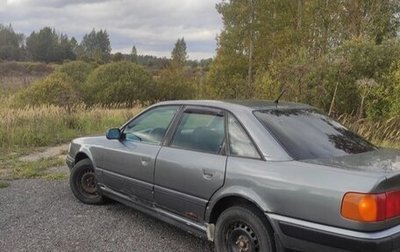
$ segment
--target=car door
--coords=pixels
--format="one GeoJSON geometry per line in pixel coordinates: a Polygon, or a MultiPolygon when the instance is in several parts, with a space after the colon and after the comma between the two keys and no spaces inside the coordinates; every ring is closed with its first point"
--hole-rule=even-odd
{"type": "Polygon", "coordinates": [[[184,109],[176,125],[174,133],[166,144],[161,149],[157,158],[155,171],[154,188],[154,200],[158,207],[164,208],[186,217],[199,221],[203,219],[205,207],[208,201],[216,190],[223,186],[224,180],[226,162],[227,158],[225,154],[225,115],[223,111],[216,109],[190,106],[184,109]]]}
{"type": "Polygon", "coordinates": [[[143,113],[124,126],[121,130],[122,136],[122,140],[110,140],[107,146],[102,150],[102,161],[101,165],[103,182],[105,186],[117,192],[128,196],[134,199],[139,199],[151,202],[153,201],[153,180],[155,161],[157,155],[161,147],[162,140],[171,122],[180,106],[159,106],[143,113]]]}

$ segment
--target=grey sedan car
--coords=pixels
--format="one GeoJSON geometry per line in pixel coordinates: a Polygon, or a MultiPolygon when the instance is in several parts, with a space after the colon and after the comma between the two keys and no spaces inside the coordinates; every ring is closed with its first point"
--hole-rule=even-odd
{"type": "Polygon", "coordinates": [[[78,138],[72,141],[67,158],[67,163],[71,170],[70,185],[73,193],[82,203],[101,204],[107,199],[113,199],[214,242],[216,251],[284,251],[288,249],[303,251],[400,251],[400,152],[376,147],[312,107],[302,104],[259,101],[170,101],[153,105],[120,127],[107,130],[106,136],[78,138]]]}

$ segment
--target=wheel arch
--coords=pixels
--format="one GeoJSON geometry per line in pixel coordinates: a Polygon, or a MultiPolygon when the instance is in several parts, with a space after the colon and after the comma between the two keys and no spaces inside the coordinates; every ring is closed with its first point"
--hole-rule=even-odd
{"type": "Polygon", "coordinates": [[[74,163],[75,164],[82,160],[87,159],[89,159],[95,169],[96,165],[93,159],[93,157],[89,149],[85,146],[81,146],[79,149],[79,151],[75,154],[74,163]]]}
{"type": "Polygon", "coordinates": [[[77,163],[82,160],[86,159],[90,159],[86,153],[82,152],[78,152],[75,157],[75,163],[77,163]]]}
{"type": "Polygon", "coordinates": [[[208,206],[206,214],[206,222],[208,222],[207,236],[210,241],[214,241],[216,232],[215,227],[219,216],[228,208],[236,206],[240,206],[248,208],[261,218],[261,220],[270,232],[273,245],[272,246],[278,251],[283,251],[280,246],[280,242],[278,238],[273,225],[269,217],[265,214],[266,208],[262,208],[261,204],[260,204],[252,198],[245,196],[241,194],[236,194],[232,193],[218,198],[212,206],[208,206]]]}
{"type": "Polygon", "coordinates": [[[270,222],[265,214],[269,209],[265,203],[254,191],[250,191],[243,188],[232,188],[222,192],[218,193],[209,203],[206,210],[205,218],[206,222],[215,224],[220,214],[225,210],[230,207],[240,205],[249,207],[257,211],[265,217],[264,219],[270,224],[270,222]]]}

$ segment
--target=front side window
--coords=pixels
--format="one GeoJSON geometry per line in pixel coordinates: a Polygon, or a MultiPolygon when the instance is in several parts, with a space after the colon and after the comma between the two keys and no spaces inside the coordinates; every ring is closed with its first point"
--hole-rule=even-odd
{"type": "Polygon", "coordinates": [[[165,106],[161,107],[155,108],[143,114],[131,122],[125,127],[124,132],[126,140],[140,141],[141,142],[156,144],[160,144],[162,139],[166,132],[171,122],[179,107],[177,106],[165,106]]]}
{"type": "Polygon", "coordinates": [[[273,110],[255,111],[254,114],[258,119],[276,138],[293,158],[297,160],[327,158],[352,154],[361,153],[373,150],[377,148],[337,122],[326,116],[319,113],[312,109],[282,109],[280,110],[273,110]]]}
{"type": "Polygon", "coordinates": [[[172,140],[171,145],[173,147],[217,154],[220,152],[223,147],[225,137],[224,126],[224,118],[223,114],[211,113],[202,113],[198,112],[194,113],[190,112],[184,112],[183,115],[172,140]]]}
{"type": "Polygon", "coordinates": [[[233,156],[247,157],[252,158],[261,158],[257,151],[253,143],[241,125],[236,119],[236,118],[229,113],[228,120],[228,124],[229,144],[230,154],[233,156]]]}

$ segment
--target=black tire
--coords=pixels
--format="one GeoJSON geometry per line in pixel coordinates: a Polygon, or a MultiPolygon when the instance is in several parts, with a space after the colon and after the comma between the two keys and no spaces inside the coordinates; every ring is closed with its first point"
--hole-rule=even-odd
{"type": "Polygon", "coordinates": [[[98,187],[94,169],[92,164],[89,159],[84,159],[75,164],[71,171],[70,180],[69,179],[71,189],[76,198],[82,202],[88,204],[92,204],[97,205],[105,203],[105,199],[101,194],[98,187]]]}
{"type": "Polygon", "coordinates": [[[215,243],[215,248],[217,252],[263,252],[275,252],[275,249],[272,229],[263,220],[261,215],[256,211],[251,210],[251,208],[240,206],[234,206],[224,211],[219,217],[216,224],[215,243]]]}

